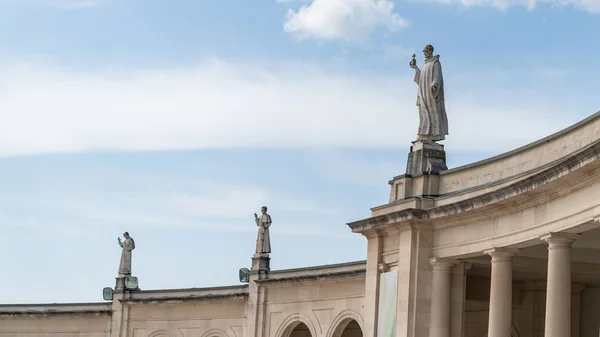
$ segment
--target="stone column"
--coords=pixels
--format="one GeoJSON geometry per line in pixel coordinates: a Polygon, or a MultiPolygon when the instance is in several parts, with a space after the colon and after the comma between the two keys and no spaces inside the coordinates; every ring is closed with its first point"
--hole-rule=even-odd
{"type": "Polygon", "coordinates": [[[406,227],[399,232],[400,238],[398,256],[398,282],[397,305],[396,335],[406,337],[428,337],[430,328],[432,267],[428,260],[432,254],[433,233],[430,227],[426,225],[416,224],[406,227]]]}
{"type": "Polygon", "coordinates": [[[585,285],[581,284],[572,284],[571,289],[571,333],[570,337],[580,337],[581,333],[581,296],[582,292],[585,288],[585,285]]]}
{"type": "Polygon", "coordinates": [[[571,246],[575,239],[573,235],[551,233],[540,238],[548,243],[548,264],[546,302],[545,329],[545,337],[569,337],[571,333],[571,246]]]}
{"type": "Polygon", "coordinates": [[[489,311],[488,337],[511,337],[512,321],[512,258],[515,253],[515,250],[501,249],[493,249],[483,252],[491,256],[491,281],[489,311]]]}
{"type": "Polygon", "coordinates": [[[458,262],[453,260],[443,260],[432,258],[430,262],[433,268],[432,283],[431,306],[431,322],[429,332],[429,337],[450,337],[451,321],[451,275],[452,267],[458,262]]]}
{"type": "Polygon", "coordinates": [[[466,288],[467,272],[472,266],[470,263],[460,262],[452,268],[452,276],[451,307],[451,336],[456,337],[463,337],[464,335],[465,310],[466,298],[466,288]]]}
{"type": "Polygon", "coordinates": [[[364,310],[364,337],[370,336],[377,337],[378,310],[379,288],[380,273],[379,266],[382,261],[382,249],[383,239],[377,231],[371,231],[364,234],[367,238],[367,261],[365,287],[364,310]]]}

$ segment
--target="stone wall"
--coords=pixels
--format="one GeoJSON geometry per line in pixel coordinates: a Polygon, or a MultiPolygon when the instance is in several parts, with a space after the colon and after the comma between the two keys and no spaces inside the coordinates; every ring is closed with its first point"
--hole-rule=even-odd
{"type": "Polygon", "coordinates": [[[30,337],[54,337],[58,336],[65,337],[108,337],[110,334],[110,319],[108,316],[104,317],[84,317],[62,316],[50,316],[48,317],[22,317],[7,319],[6,317],[0,318],[0,336],[5,337],[25,336],[30,337]]]}
{"type": "Polygon", "coordinates": [[[75,304],[53,305],[6,305],[0,306],[0,337],[70,337],[109,337],[111,326],[111,305],[104,303],[99,304],[75,304]]]}
{"type": "Polygon", "coordinates": [[[598,337],[600,334],[600,288],[588,287],[583,290],[581,300],[581,337],[598,337]]]}
{"type": "Polygon", "coordinates": [[[141,337],[156,336],[161,333],[166,336],[201,337],[208,335],[222,337],[243,337],[246,323],[245,312],[245,301],[235,301],[166,303],[154,304],[134,304],[130,305],[127,337],[141,337]]]}
{"type": "Polygon", "coordinates": [[[250,331],[262,331],[262,337],[362,337],[363,305],[365,286],[365,261],[353,263],[272,272],[267,278],[256,282],[264,296],[265,302],[255,299],[248,285],[226,287],[124,292],[115,293],[113,302],[85,304],[25,305],[0,305],[0,337],[247,337],[250,331]],[[250,310],[257,310],[250,303],[260,303],[266,313],[253,322],[248,318],[250,310]]]}
{"type": "Polygon", "coordinates": [[[365,288],[365,278],[353,278],[341,280],[321,281],[301,284],[279,285],[267,287],[267,331],[264,337],[286,337],[284,331],[290,326],[297,322],[301,322],[307,326],[313,337],[333,337],[337,335],[335,330],[342,325],[341,331],[352,319],[362,326],[364,292],[365,288]]]}

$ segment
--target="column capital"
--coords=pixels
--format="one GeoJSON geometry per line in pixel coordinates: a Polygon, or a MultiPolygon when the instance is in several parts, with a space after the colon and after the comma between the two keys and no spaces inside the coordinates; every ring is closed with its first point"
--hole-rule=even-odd
{"type": "Polygon", "coordinates": [[[362,233],[367,239],[376,238],[380,237],[381,235],[381,234],[380,230],[376,229],[371,229],[367,230],[362,233]]]}
{"type": "Polygon", "coordinates": [[[487,255],[490,255],[492,259],[492,262],[501,261],[508,261],[512,260],[512,258],[518,251],[518,249],[508,248],[491,248],[493,249],[485,250],[483,253],[487,255]]]}
{"type": "Polygon", "coordinates": [[[454,265],[458,264],[459,262],[458,260],[446,259],[434,258],[430,258],[429,261],[431,265],[432,265],[434,270],[446,270],[450,271],[454,265]]]}
{"type": "Polygon", "coordinates": [[[570,247],[581,234],[561,233],[548,233],[540,237],[540,240],[547,242],[549,244],[549,248],[560,247],[570,247]]]}

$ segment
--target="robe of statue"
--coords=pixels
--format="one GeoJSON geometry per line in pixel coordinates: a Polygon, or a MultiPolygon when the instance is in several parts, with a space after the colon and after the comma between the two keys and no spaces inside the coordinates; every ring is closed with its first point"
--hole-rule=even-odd
{"type": "Polygon", "coordinates": [[[122,248],[122,253],[119,268],[119,274],[124,275],[131,275],[132,250],[135,249],[135,241],[130,237],[124,240],[124,241],[119,243],[122,248]]]}
{"type": "Polygon", "coordinates": [[[260,216],[259,218],[255,219],[258,227],[258,232],[256,246],[256,253],[270,253],[271,251],[269,228],[272,222],[270,215],[265,213],[260,216]]]}
{"type": "Polygon", "coordinates": [[[418,90],[417,105],[419,108],[420,123],[419,124],[418,135],[423,138],[435,141],[443,140],[448,133],[448,122],[445,108],[443,79],[441,65],[439,61],[439,54],[426,60],[422,69],[416,69],[414,80],[419,86],[418,90]],[[435,85],[436,91],[431,91],[435,85]]]}

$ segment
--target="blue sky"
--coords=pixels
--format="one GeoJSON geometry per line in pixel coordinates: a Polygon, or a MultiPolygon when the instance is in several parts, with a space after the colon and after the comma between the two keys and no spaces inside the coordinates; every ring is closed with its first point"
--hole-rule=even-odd
{"type": "Polygon", "coordinates": [[[113,286],[121,253],[116,238],[127,229],[137,242],[132,268],[143,289],[199,287],[236,284],[238,268],[249,267],[256,236],[253,214],[266,204],[272,217],[272,268],[281,269],[365,259],[366,241],[351,232],[344,223],[370,216],[369,208],[387,202],[389,178],[404,172],[407,151],[417,129],[416,89],[408,63],[414,51],[422,65],[422,46],[432,43],[442,58],[450,134],[445,143],[450,168],[504,152],[559,130],[600,110],[597,97],[600,84],[600,45],[595,42],[600,32],[600,0],[429,0],[425,1],[351,0],[0,0],[0,173],[0,264],[5,276],[0,284],[0,303],[63,302],[99,301],[104,286],[113,286]]]}

